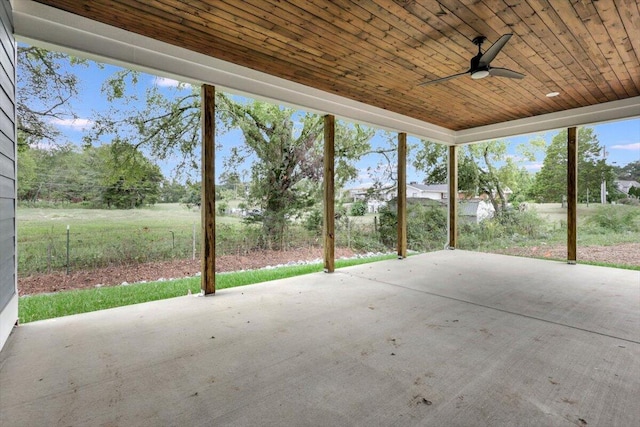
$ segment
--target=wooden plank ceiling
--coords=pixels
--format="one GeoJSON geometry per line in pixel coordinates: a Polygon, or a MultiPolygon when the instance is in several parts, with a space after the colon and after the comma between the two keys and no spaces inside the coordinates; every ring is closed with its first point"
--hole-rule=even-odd
{"type": "Polygon", "coordinates": [[[637,0],[332,0],[77,0],[37,0],[41,3],[162,41],[454,130],[460,130],[636,96],[640,95],[640,15],[637,0]],[[421,82],[465,71],[469,68],[469,59],[478,52],[470,40],[479,35],[487,36],[484,50],[505,33],[514,33],[512,38],[490,65],[525,73],[523,81],[496,77],[473,80],[468,75],[435,85],[419,86],[421,82]],[[561,94],[547,99],[546,94],[555,91],[561,94]]]}

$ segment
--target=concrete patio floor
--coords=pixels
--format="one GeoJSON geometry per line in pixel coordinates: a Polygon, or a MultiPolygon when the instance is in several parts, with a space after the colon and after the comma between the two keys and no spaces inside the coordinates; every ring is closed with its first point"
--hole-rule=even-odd
{"type": "Polygon", "coordinates": [[[322,273],[221,291],[214,297],[184,297],[27,324],[16,329],[0,354],[0,425],[7,426],[391,426],[632,426],[640,420],[640,272],[455,250],[439,252],[343,269],[333,274],[322,273]]]}

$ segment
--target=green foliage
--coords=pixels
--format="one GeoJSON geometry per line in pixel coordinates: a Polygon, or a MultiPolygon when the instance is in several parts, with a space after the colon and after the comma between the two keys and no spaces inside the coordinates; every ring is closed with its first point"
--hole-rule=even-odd
{"type": "MultiPolygon", "coordinates": [[[[446,242],[447,226],[447,218],[445,209],[437,206],[424,206],[419,203],[410,203],[407,208],[407,245],[409,249],[423,252],[441,249],[446,242]]],[[[397,215],[396,211],[384,206],[380,211],[380,219],[379,232],[382,242],[389,248],[395,247],[397,243],[397,215]]]]}
{"type": "Polygon", "coordinates": [[[314,208],[304,217],[303,224],[304,228],[309,231],[313,232],[319,235],[322,233],[323,223],[323,214],[320,209],[314,208]]]}
{"type": "Polygon", "coordinates": [[[105,207],[132,208],[156,203],[160,194],[160,186],[162,175],[158,166],[152,163],[130,144],[118,141],[111,144],[95,148],[89,147],[81,151],[77,147],[70,145],[60,146],[46,150],[30,148],[20,150],[18,154],[18,162],[22,170],[18,177],[18,201],[23,202],[31,202],[42,201],[58,203],[82,203],[90,207],[105,207]]]}
{"type": "Polygon", "coordinates": [[[524,211],[512,210],[506,211],[501,215],[481,221],[480,223],[470,222],[461,222],[459,228],[459,234],[458,238],[460,248],[465,249],[477,249],[487,247],[499,247],[506,244],[520,244],[528,241],[546,236],[546,223],[533,208],[524,211]]]}
{"type": "Polygon", "coordinates": [[[358,200],[351,205],[350,211],[350,215],[353,216],[362,216],[366,213],[367,209],[367,206],[365,202],[361,200],[358,200]]]}
{"type": "MultiPolygon", "coordinates": [[[[512,156],[507,156],[507,142],[502,140],[497,140],[460,147],[458,151],[458,189],[471,197],[486,193],[497,212],[506,210],[507,198],[504,193],[507,188],[511,189],[514,195],[526,193],[532,183],[530,175],[518,162],[535,160],[535,156],[544,146],[544,141],[539,138],[533,138],[526,144],[519,144],[515,149],[518,155],[518,161],[512,156]]],[[[447,160],[448,152],[446,146],[426,141],[422,141],[413,163],[417,169],[426,173],[425,184],[441,184],[447,182],[447,160]]]]}
{"type": "Polygon", "coordinates": [[[589,216],[586,221],[587,227],[591,228],[590,232],[604,234],[613,232],[613,233],[636,232],[640,231],[640,209],[630,206],[606,205],[597,207],[595,213],[589,216]]]}
{"type": "MultiPolygon", "coordinates": [[[[578,144],[578,201],[583,202],[587,201],[587,195],[590,200],[600,200],[600,186],[603,179],[607,180],[607,190],[612,195],[614,191],[614,175],[612,166],[606,164],[605,160],[601,158],[601,147],[597,136],[592,128],[580,127],[577,134],[578,144]]],[[[567,130],[565,129],[557,134],[547,148],[542,169],[536,175],[534,184],[530,192],[531,197],[538,202],[545,203],[553,202],[559,203],[566,194],[567,180],[567,130]]]]}
{"type": "Polygon", "coordinates": [[[617,203],[625,205],[636,206],[640,206],[640,200],[637,198],[627,197],[629,198],[624,198],[617,201],[617,203]]]}
{"type": "Polygon", "coordinates": [[[89,61],[80,59],[61,53],[48,51],[44,49],[19,43],[17,47],[17,77],[16,106],[18,141],[20,149],[28,145],[33,147],[38,143],[44,141],[55,144],[60,133],[52,123],[61,120],[72,120],[77,118],[74,112],[70,110],[68,101],[78,95],[78,78],[71,69],[75,66],[87,66],[89,61]]]}
{"type": "Polygon", "coordinates": [[[140,72],[129,70],[122,70],[115,73],[102,84],[102,93],[109,102],[109,110],[96,114],[91,131],[84,136],[85,145],[89,146],[95,142],[107,139],[126,140],[137,147],[144,147],[153,158],[161,160],[171,158],[177,161],[175,172],[179,174],[189,170],[198,170],[199,166],[198,150],[200,146],[200,119],[201,109],[200,88],[182,83],[178,83],[171,88],[153,85],[144,93],[138,86],[140,72]],[[139,99],[144,99],[144,108],[138,108],[139,99]]]}
{"type": "MultiPolygon", "coordinates": [[[[447,172],[447,167],[448,149],[445,145],[423,140],[416,153],[413,162],[414,167],[419,171],[425,172],[426,176],[424,180],[425,184],[439,184],[446,183],[448,179],[447,172]]],[[[466,168],[459,165],[459,175],[465,174],[466,168]]]]}
{"type": "Polygon", "coordinates": [[[164,203],[179,203],[182,198],[186,196],[187,189],[186,186],[175,180],[169,181],[165,179],[161,184],[159,198],[159,202],[164,203]]]}
{"type": "Polygon", "coordinates": [[[33,155],[33,151],[27,146],[24,148],[18,151],[18,168],[17,172],[18,192],[18,200],[32,200],[37,192],[38,186],[37,165],[33,155]]]}
{"type": "Polygon", "coordinates": [[[33,148],[18,150],[18,163],[25,166],[25,174],[18,174],[18,200],[35,202],[42,199],[52,202],[76,202],[84,200],[87,193],[93,191],[92,187],[99,184],[91,181],[95,171],[87,168],[87,158],[72,145],[64,145],[45,150],[33,148]]]}
{"type": "Polygon", "coordinates": [[[216,206],[217,214],[222,216],[226,214],[228,209],[229,209],[229,203],[223,200],[218,202],[217,201],[216,206]]]}
{"type": "Polygon", "coordinates": [[[183,204],[189,209],[201,206],[201,192],[202,194],[201,186],[201,182],[197,182],[193,183],[187,183],[185,195],[183,197],[179,202],[183,204]]]}
{"type": "MultiPolygon", "coordinates": [[[[260,207],[265,246],[278,249],[282,244],[282,238],[290,218],[297,217],[314,206],[320,198],[320,184],[323,171],[322,151],[323,118],[313,114],[297,114],[294,110],[256,101],[246,103],[238,102],[221,93],[216,93],[216,100],[224,129],[239,128],[244,134],[244,145],[233,149],[230,158],[225,161],[226,173],[230,180],[247,157],[256,159],[251,166],[251,179],[247,200],[249,204],[260,207]],[[296,122],[301,129],[294,129],[296,122]]],[[[356,170],[350,161],[359,157],[369,146],[368,142],[373,132],[358,125],[343,125],[336,128],[336,186],[340,185],[355,176],[356,170]]]]}
{"type": "Polygon", "coordinates": [[[615,174],[619,180],[629,180],[636,181],[640,182],[640,161],[633,161],[622,167],[614,167],[615,174]]]}
{"type": "Polygon", "coordinates": [[[110,145],[97,148],[88,147],[85,151],[90,152],[95,151],[97,157],[103,161],[100,171],[100,180],[103,187],[102,194],[102,201],[110,208],[127,209],[139,207],[146,204],[151,205],[157,202],[160,191],[160,184],[163,178],[159,167],[148,160],[144,155],[128,142],[117,140],[110,145]]]}

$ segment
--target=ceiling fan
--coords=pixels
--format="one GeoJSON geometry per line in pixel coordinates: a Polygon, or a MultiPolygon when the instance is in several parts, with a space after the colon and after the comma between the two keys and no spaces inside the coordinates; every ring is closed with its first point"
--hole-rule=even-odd
{"type": "Polygon", "coordinates": [[[478,54],[471,59],[470,63],[470,67],[467,71],[449,76],[425,82],[419,84],[419,86],[429,85],[442,82],[462,76],[466,74],[470,74],[472,79],[481,79],[489,76],[504,77],[518,79],[525,78],[524,74],[519,73],[505,68],[491,67],[490,63],[497,55],[509,40],[513,34],[505,34],[498,39],[492,46],[483,53],[481,47],[486,38],[485,36],[479,36],[474,38],[472,42],[478,46],[478,54]]]}

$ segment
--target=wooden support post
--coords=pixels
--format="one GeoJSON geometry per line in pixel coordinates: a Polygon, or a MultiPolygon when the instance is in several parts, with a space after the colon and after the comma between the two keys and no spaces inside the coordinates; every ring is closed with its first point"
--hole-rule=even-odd
{"type": "Polygon", "coordinates": [[[215,294],[215,168],[215,87],[208,85],[203,85],[201,94],[202,104],[202,138],[201,167],[202,173],[201,212],[202,218],[201,222],[202,230],[201,257],[201,288],[204,295],[215,294]]]}
{"type": "Polygon", "coordinates": [[[398,133],[398,156],[397,175],[398,179],[397,190],[397,244],[398,258],[402,259],[407,257],[407,208],[406,185],[406,171],[407,149],[407,133],[398,133]]]}
{"type": "Polygon", "coordinates": [[[324,175],[323,173],[324,185],[324,222],[323,232],[324,260],[324,271],[328,273],[334,272],[335,268],[335,210],[334,205],[335,201],[334,186],[335,140],[335,117],[327,114],[324,118],[324,175]]]}
{"type": "Polygon", "coordinates": [[[455,249],[457,244],[457,218],[458,196],[458,186],[457,147],[454,145],[449,146],[448,163],[449,161],[448,170],[449,194],[449,234],[448,249],[455,249]]]}
{"type": "Polygon", "coordinates": [[[578,144],[576,132],[576,127],[570,127],[568,130],[567,153],[567,220],[567,245],[568,255],[567,259],[569,264],[575,264],[577,260],[577,191],[578,187],[577,183],[578,169],[578,144]]]}

